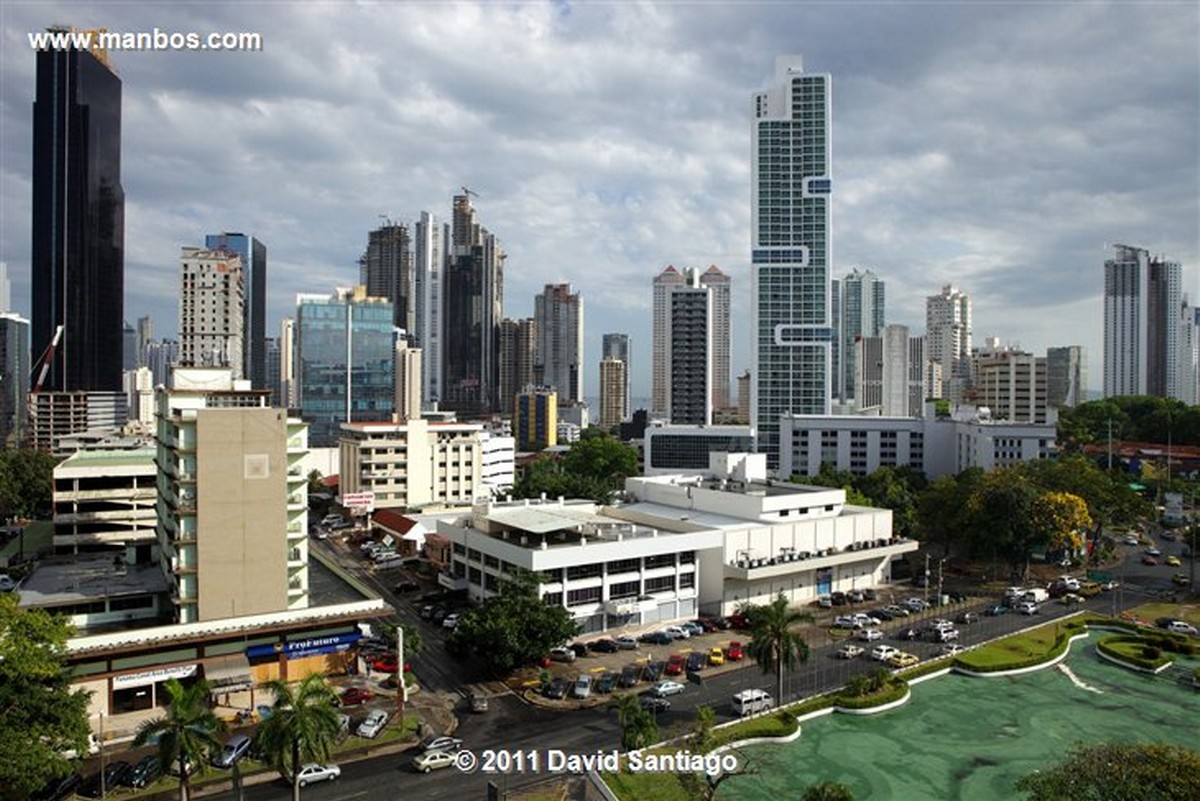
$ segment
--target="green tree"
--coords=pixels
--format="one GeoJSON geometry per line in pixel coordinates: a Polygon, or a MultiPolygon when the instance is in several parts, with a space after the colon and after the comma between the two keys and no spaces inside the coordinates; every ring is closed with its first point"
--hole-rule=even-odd
{"type": "Polygon", "coordinates": [[[1055,766],[1026,775],[1015,783],[1017,790],[1026,793],[1028,801],[1127,801],[1132,798],[1141,801],[1193,801],[1200,797],[1200,752],[1180,746],[1157,743],[1108,743],[1077,745],[1064,760],[1055,766]]]}
{"type": "Polygon", "coordinates": [[[180,800],[185,801],[190,797],[190,782],[188,763],[201,766],[222,746],[216,735],[223,726],[209,706],[210,687],[207,681],[200,680],[186,687],[177,679],[171,678],[165,684],[168,700],[165,714],[161,717],[145,721],[138,727],[134,740],[135,747],[140,747],[156,741],[160,767],[165,775],[173,765],[177,767],[180,777],[180,800]]]}
{"type": "Polygon", "coordinates": [[[944,475],[929,483],[917,497],[915,513],[917,522],[916,533],[922,542],[941,547],[943,556],[949,556],[953,545],[959,544],[968,528],[968,500],[985,473],[979,468],[969,468],[956,476],[944,475]]]}
{"type": "Polygon", "coordinates": [[[855,481],[855,486],[870,502],[873,507],[893,510],[893,531],[897,536],[912,537],[918,526],[918,505],[920,494],[927,484],[923,475],[907,466],[901,467],[883,466],[855,481]]]}
{"type": "Polygon", "coordinates": [[[809,648],[802,635],[792,630],[795,625],[813,621],[813,615],[789,608],[787,598],[781,594],[771,603],[756,609],[753,621],[752,638],[746,647],[746,653],[759,664],[764,673],[771,672],[776,673],[777,689],[776,699],[780,704],[783,700],[784,670],[794,670],[798,664],[808,662],[809,648]]]}
{"type": "Polygon", "coordinates": [[[30,449],[0,449],[0,523],[11,517],[22,518],[35,518],[38,510],[50,507],[53,493],[53,470],[57,461],[47,453],[30,449]]]}
{"type": "Polygon", "coordinates": [[[1000,469],[987,474],[975,488],[968,502],[969,526],[970,535],[968,541],[974,556],[1004,559],[1014,574],[1026,575],[1033,549],[1043,542],[1031,524],[1031,507],[1040,490],[1024,475],[1015,469],[1000,469]]]}
{"type": "Polygon", "coordinates": [[[327,762],[340,731],[337,708],[339,698],[321,674],[309,674],[295,687],[281,680],[270,681],[264,686],[275,698],[270,714],[263,722],[256,735],[256,744],[267,757],[271,765],[292,782],[294,801],[300,801],[299,767],[309,762],[327,762]]]}
{"type": "Polygon", "coordinates": [[[614,702],[622,732],[622,746],[627,750],[636,750],[650,745],[658,740],[658,729],[652,714],[640,706],[639,697],[632,693],[616,695],[614,702]]]}
{"type": "Polygon", "coordinates": [[[70,676],[65,664],[65,645],[74,630],[66,617],[52,615],[41,609],[22,609],[17,592],[0,594],[0,755],[0,801],[13,801],[27,798],[52,779],[66,774],[72,768],[61,752],[72,750],[80,754],[86,753],[89,730],[87,715],[88,692],[70,690],[70,676]]]}
{"type": "Polygon", "coordinates": [[[846,786],[837,782],[828,781],[809,786],[801,797],[801,801],[854,801],[853,792],[846,786]]]}
{"type": "Polygon", "coordinates": [[[1042,494],[1033,501],[1030,511],[1032,527],[1037,538],[1044,541],[1050,551],[1068,550],[1073,553],[1078,551],[1082,548],[1084,536],[1092,525],[1092,519],[1083,500],[1075,494],[1063,492],[1048,492],[1042,494]]]}
{"type": "Polygon", "coordinates": [[[871,691],[871,680],[866,676],[862,674],[856,674],[849,679],[844,686],[843,691],[848,697],[855,698],[868,695],[871,691]]]}
{"type": "Polygon", "coordinates": [[[715,721],[715,711],[711,706],[703,705],[696,709],[696,718],[693,725],[693,748],[699,751],[705,750],[712,736],[712,731],[715,721]]]}
{"type": "Polygon", "coordinates": [[[537,579],[531,572],[517,572],[501,583],[499,593],[486,599],[482,605],[465,613],[459,622],[455,640],[471,643],[489,670],[497,675],[506,675],[516,667],[530,663],[546,655],[551,649],[575,637],[579,629],[567,609],[557,604],[548,604],[541,599],[537,579]]]}

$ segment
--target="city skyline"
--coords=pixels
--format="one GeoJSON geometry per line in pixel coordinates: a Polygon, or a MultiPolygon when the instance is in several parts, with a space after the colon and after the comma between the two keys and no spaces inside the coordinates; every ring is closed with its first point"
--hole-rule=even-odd
{"type": "Polygon", "coordinates": [[[620,5],[408,6],[339,7],[333,28],[327,10],[298,6],[285,17],[261,13],[267,6],[167,6],[113,3],[6,5],[0,83],[1,260],[8,262],[15,311],[29,317],[32,109],[35,57],[25,35],[55,22],[122,30],[257,30],[265,45],[260,53],[110,53],[124,87],[122,180],[126,196],[126,319],[154,316],[160,337],[174,334],[178,251],[205,231],[250,231],[271,250],[266,329],[294,313],[295,296],[354,284],[363,244],[383,214],[412,226],[423,209],[445,218],[452,196],[467,186],[480,215],[506,248],[504,317],[530,317],[533,297],[545,283],[570,282],[588,303],[583,364],[599,364],[602,331],[628,331],[634,344],[632,395],[649,396],[650,296],[642,287],[666,266],[718,265],[733,278],[733,373],[750,368],[750,96],[770,84],[775,54],[801,53],[807,70],[832,75],[834,174],[831,275],[868,267],[889,284],[888,321],[923,331],[923,298],[950,282],[973,296],[976,337],[995,336],[1033,351],[1075,343],[1087,348],[1091,388],[1102,379],[1103,265],[1111,242],[1127,242],[1183,264],[1183,291],[1197,298],[1199,72],[1193,55],[1200,15],[1193,5],[1086,5],[889,7],[620,5]],[[208,124],[191,126],[201,108],[208,124]]]}

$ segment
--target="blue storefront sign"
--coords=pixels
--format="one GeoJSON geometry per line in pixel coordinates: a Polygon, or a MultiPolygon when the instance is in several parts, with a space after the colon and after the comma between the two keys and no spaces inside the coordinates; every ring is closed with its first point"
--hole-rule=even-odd
{"type": "Polygon", "coordinates": [[[245,652],[248,659],[252,659],[283,654],[290,659],[348,651],[363,635],[359,633],[346,633],[348,634],[302,639],[279,644],[258,645],[248,647],[245,652]]]}

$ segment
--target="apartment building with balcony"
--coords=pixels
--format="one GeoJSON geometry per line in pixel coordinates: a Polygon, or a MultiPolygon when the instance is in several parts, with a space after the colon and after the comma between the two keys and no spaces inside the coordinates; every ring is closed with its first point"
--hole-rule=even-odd
{"type": "Polygon", "coordinates": [[[285,409],[270,407],[270,390],[252,390],[246,381],[234,381],[228,368],[191,368],[175,370],[173,388],[160,390],[157,401],[158,539],[162,568],[177,608],[176,622],[187,623],[305,608],[308,604],[307,486],[302,464],[308,449],[306,423],[288,416],[285,409]]]}

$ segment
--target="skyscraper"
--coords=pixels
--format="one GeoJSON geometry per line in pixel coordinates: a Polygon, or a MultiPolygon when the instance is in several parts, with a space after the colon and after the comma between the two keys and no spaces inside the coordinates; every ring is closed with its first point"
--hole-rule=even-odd
{"type": "Polygon", "coordinates": [[[710,387],[712,409],[721,409],[730,405],[730,359],[731,329],[730,322],[731,278],[715,265],[710,265],[699,277],[700,284],[711,289],[712,313],[710,323],[712,332],[711,347],[711,365],[712,373],[710,387]]]}
{"type": "Polygon", "coordinates": [[[30,364],[29,321],[14,313],[0,311],[0,449],[7,447],[23,447],[25,442],[28,414],[27,394],[29,389],[30,364]]]}
{"type": "Polygon", "coordinates": [[[652,357],[651,361],[652,373],[651,414],[655,416],[666,416],[669,406],[668,396],[669,386],[668,372],[670,367],[667,350],[670,321],[670,295],[675,287],[684,285],[685,280],[683,275],[670,264],[653,281],[652,322],[652,357]]]}
{"type": "Polygon", "coordinates": [[[828,415],[830,404],[832,330],[830,316],[830,203],[832,167],[830,157],[831,75],[805,73],[799,56],[779,56],[776,61],[775,81],[767,90],[755,93],[752,135],[752,305],[754,314],[752,424],[757,430],[759,452],[765,453],[772,469],[779,464],[779,419],[784,413],[828,415]]]}
{"type": "Polygon", "coordinates": [[[619,425],[628,415],[626,392],[628,384],[626,377],[626,363],[621,359],[606,355],[599,364],[600,410],[600,425],[607,429],[619,425]]]}
{"type": "Polygon", "coordinates": [[[534,364],[538,333],[538,325],[534,318],[525,318],[517,320],[506,318],[501,322],[499,348],[499,411],[503,414],[513,414],[516,394],[534,382],[534,364]]]}
{"type": "Polygon", "coordinates": [[[858,337],[882,337],[885,321],[885,283],[869,270],[860,271],[856,268],[843,278],[832,282],[834,302],[832,308],[835,337],[832,353],[833,375],[833,397],[844,403],[855,399],[855,343],[858,337]]]}
{"type": "Polygon", "coordinates": [[[686,285],[673,288],[670,297],[670,325],[668,331],[667,354],[669,360],[668,381],[668,418],[672,423],[708,425],[712,420],[713,342],[714,336],[713,318],[715,305],[712,289],[700,285],[698,271],[688,270],[685,275],[686,285]]]}
{"type": "Polygon", "coordinates": [[[153,319],[149,316],[138,317],[137,329],[138,343],[138,366],[146,366],[146,350],[148,345],[154,339],[153,328],[153,319]]]}
{"type": "Polygon", "coordinates": [[[255,238],[242,233],[226,233],[206,235],[205,247],[209,249],[226,249],[238,254],[241,259],[243,282],[243,376],[249,379],[255,389],[266,389],[269,384],[266,363],[266,306],[267,284],[267,251],[265,245],[255,238]]]}
{"type": "Polygon", "coordinates": [[[1104,324],[1104,364],[1103,387],[1105,397],[1140,395],[1181,398],[1185,395],[1178,381],[1182,273],[1181,264],[1150,255],[1147,250],[1125,245],[1114,245],[1114,256],[1105,262],[1104,324]]]}
{"type": "Polygon", "coordinates": [[[0,262],[0,313],[11,311],[11,283],[8,277],[7,264],[4,262],[0,262]]]}
{"type": "Polygon", "coordinates": [[[908,327],[901,325],[887,325],[879,336],[860,336],[855,343],[854,409],[858,411],[875,408],[882,417],[922,417],[925,396],[924,338],[910,336],[908,327]]]}
{"type": "Polygon", "coordinates": [[[180,367],[230,367],[234,379],[244,379],[244,315],[243,276],[240,256],[231,250],[184,247],[181,253],[181,282],[179,328],[180,344],[180,367]]]}
{"type": "Polygon", "coordinates": [[[1084,376],[1086,371],[1084,349],[1077,345],[1048,348],[1046,356],[1047,368],[1047,405],[1053,407],[1073,407],[1083,402],[1086,383],[1084,376]]]}
{"type": "Polygon", "coordinates": [[[503,264],[505,255],[495,236],[477,223],[469,194],[454,196],[451,248],[443,287],[444,348],[443,352],[444,378],[441,406],[466,416],[486,415],[498,408],[498,359],[499,329],[503,314],[503,264]]]}
{"type": "Polygon", "coordinates": [[[625,412],[622,421],[626,419],[631,411],[631,399],[630,384],[631,380],[630,339],[628,335],[623,333],[607,333],[602,336],[602,358],[616,358],[624,363],[623,377],[624,383],[623,392],[625,412]]]}
{"type": "Polygon", "coordinates": [[[360,260],[360,283],[366,286],[368,295],[387,299],[393,303],[394,325],[404,330],[409,337],[415,336],[416,320],[416,306],[413,256],[408,227],[388,219],[386,224],[369,233],[367,249],[360,260]]]}
{"type": "Polygon", "coordinates": [[[939,294],[926,297],[926,358],[940,365],[943,397],[955,402],[961,402],[970,386],[970,358],[972,350],[972,325],[971,304],[969,296],[951,285],[945,285],[939,294]]]}
{"type": "Polygon", "coordinates": [[[52,340],[59,325],[65,329],[43,389],[122,392],[122,345],[124,314],[124,197],[121,181],[121,83],[101,50],[53,49],[36,52],[37,87],[33,110],[31,292],[32,350],[40,354],[52,340]]]}
{"type": "Polygon", "coordinates": [[[565,405],[583,401],[583,302],[579,293],[572,293],[570,284],[545,284],[542,293],[534,297],[534,316],[537,326],[537,344],[534,360],[534,384],[556,388],[558,399],[565,405]]]}
{"type": "Polygon", "coordinates": [[[422,349],[422,404],[428,407],[441,400],[443,392],[444,297],[443,278],[446,266],[447,248],[450,237],[448,227],[431,214],[423,211],[414,226],[413,242],[414,258],[414,310],[416,321],[415,344],[422,349]]]}

